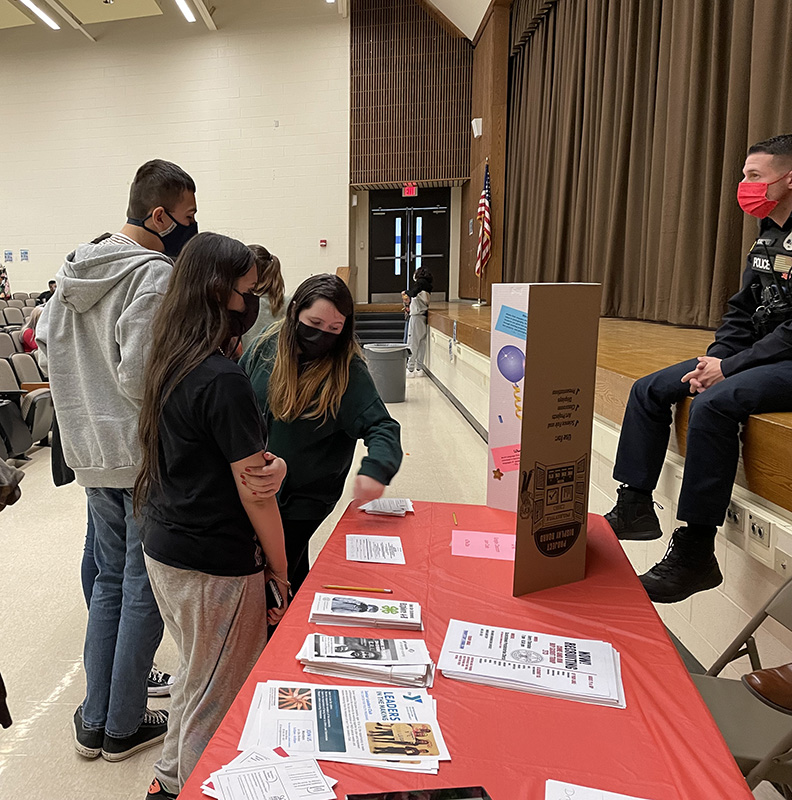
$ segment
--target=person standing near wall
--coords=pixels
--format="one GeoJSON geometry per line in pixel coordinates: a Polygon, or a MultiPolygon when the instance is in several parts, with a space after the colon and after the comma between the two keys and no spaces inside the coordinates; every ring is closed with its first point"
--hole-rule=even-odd
{"type": "Polygon", "coordinates": [[[428,331],[428,311],[433,285],[433,276],[429,270],[422,267],[417,270],[413,277],[413,284],[402,296],[408,316],[407,344],[410,350],[407,362],[407,378],[424,376],[423,369],[428,331]]]}
{"type": "Polygon", "coordinates": [[[637,381],[633,386],[624,417],[613,475],[621,484],[615,507],[605,516],[620,540],[652,540],[662,536],[652,497],[664,462],[672,419],[672,405],[692,396],[688,424],[686,458],[676,517],[686,524],[675,531],[665,557],[639,578],[652,601],[660,603],[680,602],[693,594],[720,585],[722,577],[714,551],[716,528],[723,524],[739,462],[739,428],[753,414],[792,410],[792,133],[762,141],[749,148],[736,198],[744,212],[760,219],[758,237],[749,251],[741,290],[730,299],[729,308],[706,355],[665,368],[637,381]]]}
{"type": "Polygon", "coordinates": [[[249,330],[242,337],[242,349],[246,349],[258,339],[260,334],[276,321],[283,318],[288,300],[284,295],[285,289],[280,262],[277,256],[270,253],[263,245],[251,244],[249,248],[254,254],[261,276],[260,284],[256,291],[260,299],[259,311],[256,320],[249,330]]]}
{"type": "Polygon", "coordinates": [[[65,460],[88,495],[89,513],[95,527],[94,555],[99,572],[93,584],[84,649],[87,692],[74,715],[73,735],[77,752],[84,757],[119,761],[164,739],[168,712],[147,710],[147,681],[164,628],[146,573],[138,527],[132,512],[132,490],[140,463],[136,424],[143,393],[143,372],[149,351],[152,320],[170,280],[173,258],[197,231],[194,181],[183,169],[167,161],[153,160],[139,167],[130,188],[127,220],[118,233],[93,243],[79,245],[57,274],[58,289],[52,301],[46,303],[36,331],[43,367],[48,370],[65,460]]]}

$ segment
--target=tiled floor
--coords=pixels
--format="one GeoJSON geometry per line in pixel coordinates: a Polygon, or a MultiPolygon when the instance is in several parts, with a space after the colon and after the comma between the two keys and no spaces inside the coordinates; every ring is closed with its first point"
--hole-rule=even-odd
{"type": "MultiPolygon", "coordinates": [[[[86,612],[80,587],[79,570],[85,526],[85,496],[75,484],[55,490],[50,479],[49,450],[38,450],[26,467],[22,501],[0,514],[0,668],[7,686],[14,725],[0,734],[0,800],[143,800],[158,749],[143,752],[124,762],[85,761],[73,750],[70,729],[71,715],[83,697],[84,685],[81,658],[86,612]]],[[[432,501],[483,503],[486,497],[482,476],[486,467],[486,446],[428,378],[407,382],[407,403],[390,405],[391,414],[401,422],[405,460],[388,494],[432,501]]],[[[349,482],[343,499],[314,539],[320,548],[351,497],[349,482]]],[[[160,668],[172,669],[176,662],[175,646],[166,635],[157,658],[160,668]]],[[[765,784],[754,796],[768,800],[778,796],[765,784]]],[[[167,707],[168,699],[151,702],[151,707],[167,707]]]]}

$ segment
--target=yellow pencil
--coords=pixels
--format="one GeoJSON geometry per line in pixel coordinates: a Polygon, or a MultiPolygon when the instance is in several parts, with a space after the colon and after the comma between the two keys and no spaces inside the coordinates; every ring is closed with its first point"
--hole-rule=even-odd
{"type": "Polygon", "coordinates": [[[452,513],[453,520],[455,525],[459,525],[458,524],[457,518],[455,513],[452,513]]]}
{"type": "Polygon", "coordinates": [[[360,591],[365,592],[388,593],[392,593],[392,589],[382,588],[362,587],[331,585],[323,585],[323,588],[338,591],[360,591]]]}

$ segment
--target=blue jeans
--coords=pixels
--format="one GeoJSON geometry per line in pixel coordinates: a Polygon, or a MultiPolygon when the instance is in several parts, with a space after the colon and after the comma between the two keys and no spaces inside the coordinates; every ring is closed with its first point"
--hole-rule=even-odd
{"type": "Polygon", "coordinates": [[[90,508],[90,505],[87,510],[87,525],[83,556],[81,564],[81,580],[82,588],[87,608],[90,609],[91,598],[93,591],[93,587],[98,571],[94,555],[94,548],[95,530],[90,508]]]}
{"type": "Polygon", "coordinates": [[[133,515],[131,491],[126,489],[87,488],[90,517],[95,530],[94,555],[98,572],[92,591],[84,649],[87,690],[82,713],[87,728],[104,728],[110,736],[121,737],[133,734],[142,722],[147,700],[147,677],[163,633],[163,624],[147,575],[138,527],[133,515]]]}

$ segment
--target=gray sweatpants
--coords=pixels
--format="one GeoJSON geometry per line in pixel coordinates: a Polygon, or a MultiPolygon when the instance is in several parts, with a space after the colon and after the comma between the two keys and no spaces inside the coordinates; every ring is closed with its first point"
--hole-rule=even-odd
{"type": "Polygon", "coordinates": [[[410,349],[410,354],[407,361],[407,369],[411,372],[423,368],[426,346],[426,342],[428,330],[427,317],[422,314],[409,316],[408,325],[407,345],[410,349]]]}
{"type": "Polygon", "coordinates": [[[267,635],[265,581],[264,572],[242,577],[225,577],[174,568],[146,557],[146,565],[154,594],[166,627],[179,648],[180,662],[172,690],[168,729],[160,759],[154,766],[154,774],[167,791],[179,792],[264,648],[267,635]]]}

